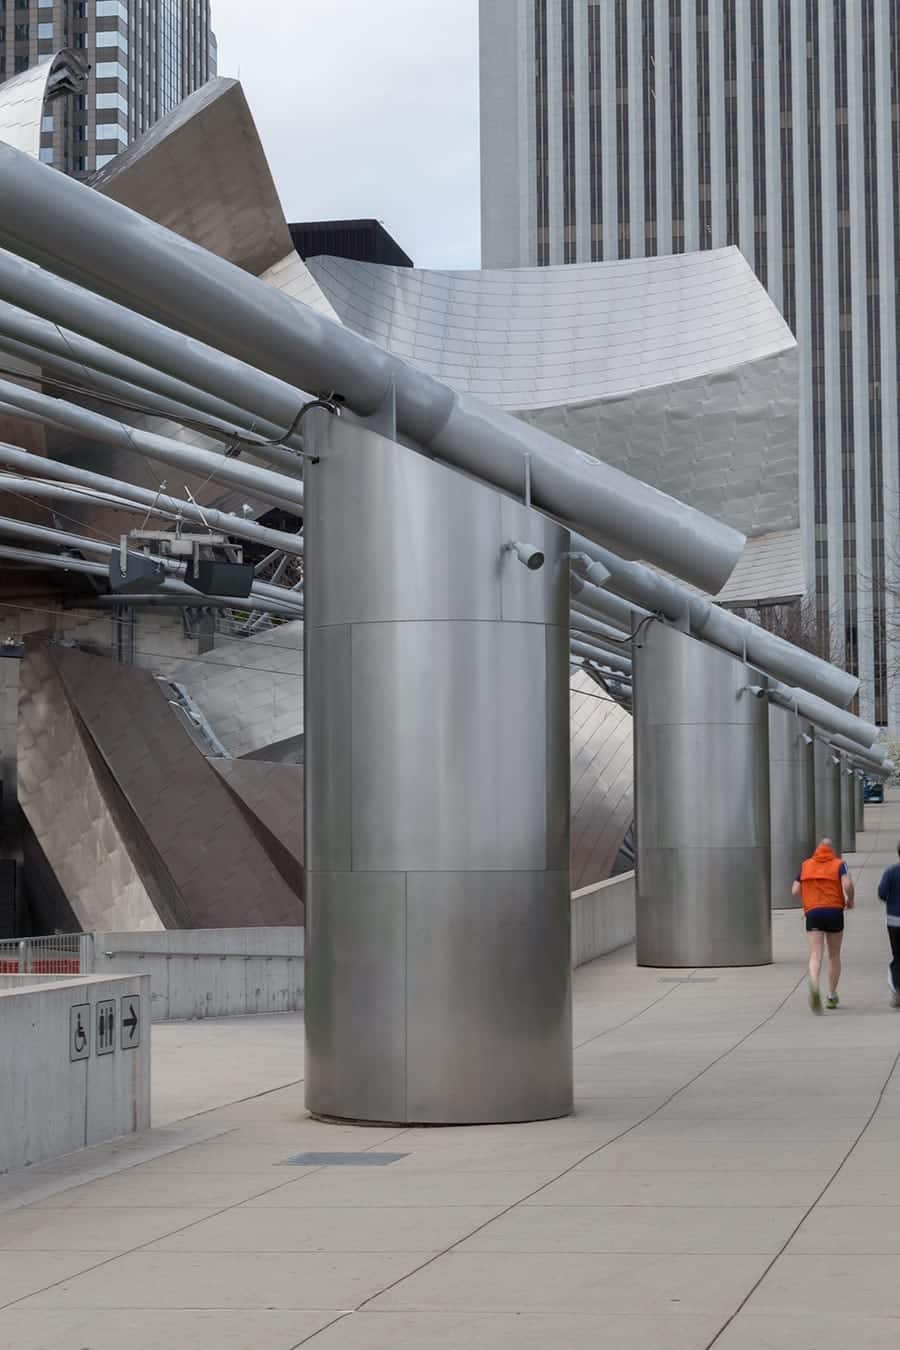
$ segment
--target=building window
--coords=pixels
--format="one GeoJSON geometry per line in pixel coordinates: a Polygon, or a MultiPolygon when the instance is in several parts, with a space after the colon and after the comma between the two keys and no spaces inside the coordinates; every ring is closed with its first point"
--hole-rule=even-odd
{"type": "Polygon", "coordinates": [[[602,260],[603,256],[602,125],[601,38],[602,26],[601,7],[595,3],[588,6],[587,16],[588,20],[589,104],[589,125],[591,257],[593,261],[602,260]]]}
{"type": "Polygon", "coordinates": [[[547,0],[535,0],[534,23],[535,63],[536,202],[537,208],[537,265],[547,265],[549,261],[549,166],[548,162],[549,146],[547,62],[547,0]]]}
{"type": "Polygon", "coordinates": [[[124,84],[128,84],[128,73],[126,68],[117,62],[99,62],[95,68],[96,79],[117,79],[124,84]]]}
{"type": "Polygon", "coordinates": [[[562,15],[562,99],[563,183],[564,255],[564,263],[574,263],[577,259],[576,220],[575,110],[575,55],[574,32],[574,0],[563,0],[562,15]]]}
{"type": "Polygon", "coordinates": [[[127,131],[117,123],[108,123],[98,123],[96,127],[96,139],[101,140],[118,139],[124,143],[127,143],[127,131]]]}
{"type": "Polygon", "coordinates": [[[126,36],[116,29],[114,30],[107,30],[97,31],[96,36],[96,47],[103,48],[117,46],[127,55],[129,48],[126,36]]]}

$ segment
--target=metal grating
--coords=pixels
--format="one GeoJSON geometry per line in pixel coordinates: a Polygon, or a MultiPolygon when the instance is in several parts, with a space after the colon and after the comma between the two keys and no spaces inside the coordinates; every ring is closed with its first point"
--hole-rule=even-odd
{"type": "Polygon", "coordinates": [[[305,1152],[288,1159],[279,1165],[296,1166],[386,1166],[410,1155],[403,1153],[363,1152],[305,1152]]]}

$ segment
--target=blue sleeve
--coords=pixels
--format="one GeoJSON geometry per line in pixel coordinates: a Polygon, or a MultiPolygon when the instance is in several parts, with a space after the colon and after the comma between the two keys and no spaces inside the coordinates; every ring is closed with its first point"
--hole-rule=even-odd
{"type": "Polygon", "coordinates": [[[882,901],[886,901],[888,893],[888,886],[889,868],[883,874],[878,886],[878,898],[882,901]]]}
{"type": "Polygon", "coordinates": [[[848,874],[848,869],[846,863],[842,862],[839,871],[839,876],[842,877],[848,874]]]}

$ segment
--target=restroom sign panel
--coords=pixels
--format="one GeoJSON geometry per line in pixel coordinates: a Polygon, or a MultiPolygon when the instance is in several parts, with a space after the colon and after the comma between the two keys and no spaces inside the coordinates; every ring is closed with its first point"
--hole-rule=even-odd
{"type": "Polygon", "coordinates": [[[101,1055],[112,1053],[115,1048],[116,1014],[116,1005],[115,1000],[106,1000],[96,1003],[96,1054],[101,1055]]]}

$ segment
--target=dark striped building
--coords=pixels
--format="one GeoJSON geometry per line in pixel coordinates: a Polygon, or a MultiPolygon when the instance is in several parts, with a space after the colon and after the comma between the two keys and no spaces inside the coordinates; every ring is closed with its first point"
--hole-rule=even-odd
{"type": "Polygon", "coordinates": [[[814,596],[818,631],[832,656],[862,677],[861,712],[900,730],[900,470],[898,466],[898,270],[900,266],[900,0],[481,0],[483,264],[495,267],[621,259],[738,245],[799,339],[800,352],[800,512],[806,573],[814,596]]]}

